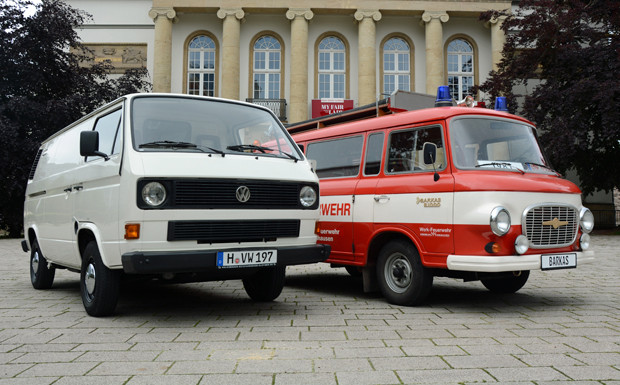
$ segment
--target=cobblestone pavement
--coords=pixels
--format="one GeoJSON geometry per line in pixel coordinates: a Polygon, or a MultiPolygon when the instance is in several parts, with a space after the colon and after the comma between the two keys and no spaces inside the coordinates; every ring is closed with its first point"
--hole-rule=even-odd
{"type": "Polygon", "coordinates": [[[255,303],[248,299],[239,281],[176,285],[133,285],[124,287],[115,317],[93,319],[85,314],[79,295],[78,274],[58,270],[52,290],[34,291],[28,279],[28,255],[22,252],[18,240],[0,240],[0,384],[108,385],[123,384],[296,384],[448,384],[452,383],[553,384],[620,384],[620,236],[597,235],[592,238],[598,262],[575,269],[550,272],[533,272],[525,288],[511,296],[492,295],[479,283],[437,278],[428,304],[416,308],[389,305],[377,294],[363,294],[361,280],[324,264],[294,267],[287,270],[287,286],[275,303],[255,303]]]}

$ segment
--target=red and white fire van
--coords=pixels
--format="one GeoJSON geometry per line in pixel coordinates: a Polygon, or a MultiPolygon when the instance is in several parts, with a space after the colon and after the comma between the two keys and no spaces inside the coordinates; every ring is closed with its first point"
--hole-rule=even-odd
{"type": "Polygon", "coordinates": [[[327,262],[335,266],[345,266],[350,273],[362,272],[366,292],[378,287],[389,302],[404,305],[418,304],[426,298],[431,289],[434,275],[480,281],[492,292],[514,293],[526,283],[530,270],[548,270],[573,268],[594,259],[594,252],[589,250],[590,232],[594,227],[593,214],[582,205],[579,188],[552,169],[541,150],[534,125],[525,119],[508,113],[484,108],[438,107],[400,113],[303,132],[292,136],[309,158],[316,161],[316,171],[320,179],[320,202],[321,224],[319,242],[331,246],[331,254],[327,262]]]}

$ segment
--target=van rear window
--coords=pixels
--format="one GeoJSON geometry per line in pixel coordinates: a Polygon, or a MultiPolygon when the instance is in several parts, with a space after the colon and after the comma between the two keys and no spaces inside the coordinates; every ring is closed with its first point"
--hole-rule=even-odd
{"type": "Polygon", "coordinates": [[[363,142],[363,136],[354,136],[345,138],[312,143],[308,144],[307,155],[308,159],[316,160],[317,164],[317,174],[321,179],[328,178],[334,178],[356,176],[359,174],[363,142]]]}

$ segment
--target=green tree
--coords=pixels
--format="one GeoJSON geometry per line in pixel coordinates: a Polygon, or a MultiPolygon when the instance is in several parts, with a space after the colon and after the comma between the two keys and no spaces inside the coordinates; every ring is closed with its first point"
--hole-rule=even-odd
{"type": "Polygon", "coordinates": [[[608,191],[615,186],[620,186],[620,85],[620,2],[616,0],[521,0],[517,11],[513,14],[492,12],[484,14],[481,19],[489,20],[494,17],[507,16],[502,28],[508,36],[503,49],[504,57],[497,68],[479,88],[493,96],[508,96],[511,111],[520,114],[536,123],[541,133],[541,141],[553,166],[562,173],[574,168],[580,178],[582,190],[586,193],[599,189],[608,191]],[[517,106],[516,100],[523,100],[521,107],[517,106]],[[520,89],[530,91],[518,93],[520,89]]]}
{"type": "Polygon", "coordinates": [[[111,101],[124,94],[150,90],[146,69],[130,71],[118,78],[112,79],[108,76],[111,66],[105,63],[88,67],[80,66],[80,62],[87,57],[88,51],[80,44],[76,29],[91,17],[58,0],[44,0],[35,3],[29,0],[0,1],[0,89],[0,230],[8,231],[10,236],[19,236],[22,229],[24,193],[30,168],[40,142],[55,132],[106,102],[111,101]]]}

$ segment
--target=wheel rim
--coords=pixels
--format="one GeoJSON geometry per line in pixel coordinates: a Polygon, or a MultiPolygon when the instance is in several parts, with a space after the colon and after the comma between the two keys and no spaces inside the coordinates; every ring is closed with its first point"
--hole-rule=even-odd
{"type": "Polygon", "coordinates": [[[96,271],[94,265],[90,262],[86,269],[84,278],[84,282],[86,293],[89,297],[90,298],[92,298],[95,289],[96,275],[96,271]]]}
{"type": "Polygon", "coordinates": [[[31,266],[33,274],[36,276],[37,271],[39,266],[40,260],[39,254],[37,250],[36,249],[33,253],[33,255],[31,261],[31,266]]]}
{"type": "Polygon", "coordinates": [[[390,255],[385,265],[384,272],[385,281],[391,290],[396,293],[403,293],[409,288],[412,282],[412,267],[409,261],[404,254],[399,253],[395,253],[390,255]]]}

